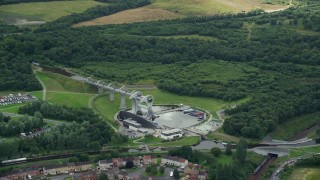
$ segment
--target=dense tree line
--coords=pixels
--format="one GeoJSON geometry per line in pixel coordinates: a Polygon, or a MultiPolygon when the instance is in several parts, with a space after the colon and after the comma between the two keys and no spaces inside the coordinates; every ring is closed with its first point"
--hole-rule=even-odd
{"type": "Polygon", "coordinates": [[[5,117],[1,112],[0,115],[0,135],[6,137],[11,136],[18,135],[21,133],[25,132],[25,133],[35,129],[41,127],[46,124],[45,123],[41,114],[42,113],[36,112],[35,112],[33,117],[23,116],[25,117],[20,117],[17,119],[12,119],[9,117],[5,117]]]}
{"type": "Polygon", "coordinates": [[[93,122],[98,122],[100,119],[98,115],[96,114],[91,110],[87,108],[74,108],[63,105],[53,104],[47,103],[49,102],[39,100],[26,105],[19,108],[19,113],[21,114],[25,114],[32,115],[36,112],[39,111],[44,117],[49,118],[68,121],[72,122],[73,121],[80,123],[84,122],[89,120],[93,122]]]}
{"type": "Polygon", "coordinates": [[[25,32],[30,31],[26,28],[18,27],[13,25],[9,25],[5,24],[0,21],[0,35],[3,36],[9,35],[12,34],[25,32]]]}
{"type": "Polygon", "coordinates": [[[309,158],[303,159],[301,159],[297,161],[296,166],[309,167],[315,167],[320,166],[320,154],[315,154],[317,155],[312,155],[314,156],[309,158]]]}
{"type": "MultiPolygon", "coordinates": [[[[79,109],[63,106],[59,106],[45,102],[35,102],[21,109],[20,112],[33,114],[31,113],[37,111],[43,112],[43,116],[47,118],[53,118],[71,122],[62,123],[52,127],[48,133],[43,133],[39,136],[36,136],[32,138],[25,138],[14,140],[4,140],[0,142],[0,158],[4,159],[16,157],[19,155],[25,156],[29,154],[33,154],[48,153],[56,151],[73,150],[100,150],[101,146],[109,144],[118,145],[127,142],[128,138],[124,136],[115,133],[105,121],[100,118],[89,109],[79,109]]],[[[41,115],[36,113],[34,119],[41,115]]]]}
{"type": "Polygon", "coordinates": [[[252,138],[260,138],[264,136],[268,133],[272,131],[278,124],[282,124],[294,117],[307,113],[315,112],[320,110],[320,85],[314,85],[307,87],[299,87],[288,89],[278,92],[271,92],[267,94],[256,96],[248,103],[241,105],[234,109],[226,110],[227,114],[232,115],[224,122],[223,128],[227,133],[235,135],[239,135],[252,138]]]}

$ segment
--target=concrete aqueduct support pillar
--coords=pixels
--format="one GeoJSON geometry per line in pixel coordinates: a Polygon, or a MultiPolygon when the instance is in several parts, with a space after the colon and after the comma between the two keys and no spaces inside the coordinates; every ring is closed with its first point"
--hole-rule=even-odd
{"type": "Polygon", "coordinates": [[[113,102],[114,100],[114,93],[115,95],[114,91],[109,91],[109,93],[110,101],[113,102]]]}
{"type": "Polygon", "coordinates": [[[99,81],[98,79],[97,84],[101,86],[98,86],[98,92],[99,94],[103,93],[103,87],[100,87],[104,85],[104,81],[100,80],[99,81]]]}
{"type": "Polygon", "coordinates": [[[120,94],[121,96],[120,109],[121,110],[128,108],[126,106],[126,101],[125,103],[126,98],[126,94],[120,94]]]}
{"type": "Polygon", "coordinates": [[[98,87],[98,92],[99,94],[103,93],[103,88],[102,87],[98,87]]]}

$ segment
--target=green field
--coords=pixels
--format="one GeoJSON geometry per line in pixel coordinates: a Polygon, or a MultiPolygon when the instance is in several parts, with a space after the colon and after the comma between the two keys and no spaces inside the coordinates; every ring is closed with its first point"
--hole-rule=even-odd
{"type": "Polygon", "coordinates": [[[232,163],[232,156],[224,155],[220,155],[220,156],[216,158],[219,163],[224,164],[228,164],[232,163]]]}
{"type": "Polygon", "coordinates": [[[46,87],[47,91],[52,91],[69,92],[88,93],[93,94],[98,92],[84,82],[76,81],[68,77],[58,74],[50,72],[44,71],[36,71],[36,74],[44,84],[46,87]]]}
{"type": "Polygon", "coordinates": [[[305,147],[299,148],[293,148],[289,149],[289,157],[292,158],[293,158],[305,155],[319,153],[320,151],[320,145],[316,145],[316,146],[305,147]]]}
{"type": "Polygon", "coordinates": [[[257,8],[266,9],[275,9],[283,6],[285,4],[278,0],[268,0],[271,4],[266,4],[264,0],[227,0],[229,1],[221,0],[200,0],[196,1],[192,0],[154,0],[150,7],[153,8],[159,8],[185,15],[200,15],[198,14],[204,15],[215,14],[219,13],[232,12],[249,11],[253,9],[259,9],[257,8]]]}
{"type": "Polygon", "coordinates": [[[190,146],[198,144],[200,139],[199,136],[189,136],[182,139],[175,140],[167,142],[161,142],[162,140],[163,139],[154,137],[150,138],[146,138],[148,139],[143,138],[140,140],[134,139],[130,139],[128,143],[128,145],[133,146],[139,146],[139,145],[144,143],[150,146],[156,147],[163,146],[165,147],[170,146],[190,146]],[[136,142],[132,142],[135,141],[136,140],[136,142]]]}
{"type": "MultiPolygon", "coordinates": [[[[248,98],[237,101],[226,102],[222,100],[210,98],[202,97],[198,97],[180,96],[175,94],[162,91],[158,89],[152,90],[139,90],[145,95],[152,95],[155,100],[155,104],[182,104],[200,108],[207,110],[212,113],[215,118],[216,114],[216,111],[229,105],[238,104],[244,103],[249,100],[248,98]]],[[[120,95],[115,94],[115,102],[110,102],[108,95],[98,97],[94,102],[94,106],[96,110],[107,118],[111,120],[113,119],[115,113],[119,111],[120,101],[120,95]]],[[[127,107],[131,107],[131,100],[127,99],[127,107]]]]}
{"type": "Polygon", "coordinates": [[[293,180],[302,180],[300,179],[307,180],[319,180],[320,178],[320,169],[318,168],[296,168],[296,170],[295,168],[288,179],[293,180]]]}
{"type": "Polygon", "coordinates": [[[314,113],[301,116],[293,119],[284,124],[279,125],[279,127],[273,132],[272,132],[271,136],[276,139],[283,139],[285,140],[291,137],[308,128],[315,124],[320,122],[320,112],[316,112],[318,113],[314,113]]]}
{"type": "Polygon", "coordinates": [[[147,145],[154,146],[187,146],[187,145],[189,146],[194,145],[199,143],[200,138],[197,136],[188,136],[190,137],[186,137],[180,140],[167,142],[161,143],[151,143],[147,145]]]}
{"type": "Polygon", "coordinates": [[[214,132],[207,135],[208,138],[214,140],[221,140],[225,142],[237,142],[239,141],[239,137],[232,136],[224,133],[222,129],[221,129],[214,131],[214,132]]]}
{"type": "Polygon", "coordinates": [[[0,20],[10,21],[10,19],[21,18],[31,20],[40,20],[48,22],[53,21],[61,17],[74,13],[79,13],[84,11],[89,8],[94,7],[98,5],[106,5],[105,3],[101,3],[93,0],[72,0],[68,1],[63,1],[41,2],[36,2],[24,3],[5,5],[0,6],[0,20]]]}
{"type": "Polygon", "coordinates": [[[65,105],[77,108],[80,107],[88,107],[88,104],[91,97],[94,95],[81,93],[67,92],[47,92],[46,100],[49,102],[65,105]]]}

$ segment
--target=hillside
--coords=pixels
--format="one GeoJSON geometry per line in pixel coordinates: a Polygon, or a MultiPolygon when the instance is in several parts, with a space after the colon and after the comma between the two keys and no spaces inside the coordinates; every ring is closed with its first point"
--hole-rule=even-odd
{"type": "Polygon", "coordinates": [[[116,24],[138,22],[152,21],[164,19],[171,19],[184,17],[189,16],[208,15],[212,15],[224,13],[228,13],[247,12],[256,9],[262,9],[268,11],[275,11],[279,9],[284,9],[288,2],[284,1],[272,0],[268,1],[260,0],[154,0],[151,4],[141,8],[136,9],[132,9],[120,12],[112,15],[101,17],[91,20],[79,23],[80,24],[75,25],[76,27],[83,26],[87,26],[109,24],[116,24]]]}
{"type": "Polygon", "coordinates": [[[107,5],[103,3],[92,0],[71,0],[67,1],[61,1],[39,2],[31,2],[15,4],[0,5],[0,21],[3,21],[9,24],[17,24],[21,25],[28,24],[28,21],[40,21],[49,22],[74,13],[79,13],[83,12],[88,9],[100,5],[107,5]]]}

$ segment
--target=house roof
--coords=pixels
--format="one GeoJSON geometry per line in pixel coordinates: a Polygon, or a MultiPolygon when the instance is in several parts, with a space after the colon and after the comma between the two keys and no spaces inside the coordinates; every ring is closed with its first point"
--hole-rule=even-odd
{"type": "Polygon", "coordinates": [[[87,165],[91,165],[91,162],[77,162],[76,164],[75,162],[75,166],[80,166],[87,165]]]}
{"type": "Polygon", "coordinates": [[[97,163],[102,164],[109,164],[114,162],[110,159],[106,159],[108,160],[101,160],[97,163]]]}
{"type": "Polygon", "coordinates": [[[59,165],[55,165],[45,166],[44,169],[46,170],[57,169],[58,168],[67,167],[67,164],[57,164],[59,165]]]}
{"type": "Polygon", "coordinates": [[[151,160],[151,155],[144,155],[143,158],[145,160],[151,160]]]}
{"type": "Polygon", "coordinates": [[[191,168],[191,170],[194,166],[194,164],[190,162],[191,163],[188,163],[187,167],[191,168]]]}
{"type": "Polygon", "coordinates": [[[129,175],[128,174],[128,172],[124,171],[120,171],[119,174],[125,176],[129,175]]]}
{"type": "Polygon", "coordinates": [[[67,165],[68,167],[75,166],[75,163],[67,163],[67,165]]]}

